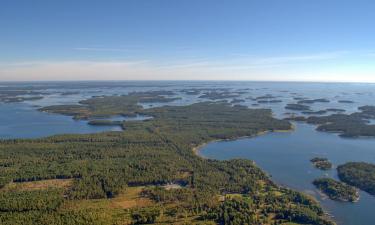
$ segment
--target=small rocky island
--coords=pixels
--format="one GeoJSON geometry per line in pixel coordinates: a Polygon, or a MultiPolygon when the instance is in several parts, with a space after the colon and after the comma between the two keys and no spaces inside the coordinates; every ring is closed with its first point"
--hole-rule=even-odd
{"type": "Polygon", "coordinates": [[[334,200],[351,202],[355,202],[359,200],[359,193],[357,189],[344,183],[335,180],[331,178],[320,178],[313,181],[314,185],[331,199],[334,200]]]}
{"type": "Polygon", "coordinates": [[[315,157],[310,160],[315,167],[322,170],[327,170],[332,169],[333,165],[332,164],[327,158],[315,157]]]}

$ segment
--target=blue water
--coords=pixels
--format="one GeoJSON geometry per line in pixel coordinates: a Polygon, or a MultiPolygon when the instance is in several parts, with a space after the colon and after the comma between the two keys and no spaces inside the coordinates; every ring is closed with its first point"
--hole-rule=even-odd
{"type": "MultiPolygon", "coordinates": [[[[267,108],[272,109],[274,116],[278,118],[288,117],[290,112],[300,116],[300,112],[285,110],[285,105],[289,103],[296,103],[295,97],[302,97],[310,99],[323,98],[329,99],[330,103],[315,103],[310,105],[313,111],[323,110],[329,108],[345,109],[347,113],[355,112],[359,106],[368,105],[375,105],[375,84],[316,83],[266,82],[243,82],[201,81],[160,81],[154,82],[129,81],[117,82],[69,82],[15,83],[0,83],[0,88],[36,87],[45,94],[43,99],[34,101],[28,101],[21,103],[0,103],[0,138],[34,138],[69,133],[92,133],[108,131],[123,131],[119,126],[89,126],[86,121],[75,121],[71,117],[46,113],[37,111],[38,107],[62,104],[79,104],[79,101],[98,95],[120,95],[135,91],[158,91],[163,90],[175,92],[174,97],[182,97],[174,102],[162,103],[142,104],[146,108],[167,105],[185,105],[209,100],[195,95],[188,95],[182,89],[203,89],[200,94],[213,89],[226,89],[230,91],[243,91],[238,98],[246,101],[239,104],[253,108],[267,108]],[[275,103],[262,103],[256,106],[253,99],[268,94],[283,102],[275,103]],[[355,103],[339,103],[338,100],[351,100],[355,103]],[[64,92],[79,92],[69,95],[63,95],[64,92]]],[[[312,157],[319,156],[327,157],[336,165],[351,161],[363,161],[375,163],[375,139],[343,139],[334,134],[316,132],[314,126],[303,124],[296,124],[296,131],[288,133],[272,133],[255,138],[224,142],[211,143],[202,150],[201,154],[206,157],[219,159],[240,158],[252,159],[262,168],[269,173],[277,183],[312,194],[321,202],[325,209],[335,216],[335,220],[342,224],[366,225],[375,222],[375,214],[373,210],[375,206],[375,198],[361,191],[361,200],[357,203],[345,203],[335,202],[321,197],[311,183],[314,178],[322,176],[328,176],[337,178],[336,171],[323,172],[312,167],[309,161],[312,157]]],[[[139,116],[132,118],[127,118],[119,116],[110,118],[112,120],[137,120],[150,119],[148,116],[139,116]]],[[[228,103],[233,99],[228,98],[228,103]]]]}
{"type": "Polygon", "coordinates": [[[10,104],[4,104],[0,105],[0,138],[35,138],[49,136],[57,134],[72,133],[78,134],[87,133],[94,133],[106,131],[122,131],[121,127],[117,126],[92,126],[87,124],[87,121],[77,121],[68,116],[65,116],[40,112],[26,104],[20,103],[14,103],[10,104]]]}
{"type": "Polygon", "coordinates": [[[375,197],[363,192],[360,193],[360,201],[356,203],[346,203],[334,201],[324,198],[319,194],[311,183],[316,178],[325,176],[337,178],[336,170],[334,169],[327,172],[319,170],[313,167],[309,161],[312,158],[317,156],[326,157],[333,162],[334,166],[350,161],[362,161],[375,163],[375,139],[347,139],[341,138],[334,134],[319,132],[315,131],[314,126],[298,123],[297,122],[295,131],[286,133],[270,133],[259,137],[242,139],[231,141],[212,142],[201,149],[200,153],[203,157],[225,160],[223,159],[242,158],[254,160],[258,166],[259,166],[272,176],[272,179],[279,184],[314,195],[322,204],[325,209],[333,215],[338,224],[355,225],[373,224],[375,220],[375,215],[373,212],[375,205],[375,197]]]}

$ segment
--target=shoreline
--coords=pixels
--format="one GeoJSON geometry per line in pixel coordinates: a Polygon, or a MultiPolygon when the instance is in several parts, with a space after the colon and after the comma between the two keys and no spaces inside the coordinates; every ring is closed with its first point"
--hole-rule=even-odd
{"type": "MultiPolygon", "coordinates": [[[[263,131],[259,132],[251,136],[242,136],[237,138],[223,139],[216,139],[205,142],[196,146],[192,148],[193,153],[197,156],[203,159],[211,159],[199,153],[206,145],[216,142],[233,141],[248,138],[253,138],[270,133],[283,133],[292,132],[296,130],[296,125],[293,123],[291,123],[291,128],[287,130],[279,130],[269,131],[271,130],[263,131]]],[[[323,208],[324,212],[324,217],[333,221],[337,225],[337,221],[335,220],[335,216],[334,216],[329,208],[324,207],[321,203],[314,195],[306,193],[305,191],[298,190],[294,188],[287,185],[283,184],[273,181],[272,176],[272,175],[267,172],[263,169],[257,165],[262,171],[266,173],[270,180],[276,184],[277,186],[282,187],[288,189],[295,190],[302,193],[306,194],[312,198],[317,202],[319,202],[319,205],[323,208]]],[[[317,192],[320,197],[324,197],[331,200],[329,197],[318,189],[317,188],[317,192]]],[[[349,202],[348,200],[348,203],[355,203],[359,201],[359,197],[358,200],[354,202],[349,202]]],[[[255,164],[256,164],[256,162],[252,160],[255,164]]],[[[343,201],[338,201],[341,202],[345,202],[343,201]]]]}
{"type": "Polygon", "coordinates": [[[201,149],[207,145],[211,143],[219,142],[232,141],[249,138],[253,138],[268,134],[269,133],[287,133],[295,131],[296,127],[292,122],[291,127],[291,128],[287,130],[275,130],[273,131],[269,130],[265,131],[261,131],[253,135],[247,136],[242,136],[234,138],[220,139],[214,139],[200,144],[194,147],[192,147],[192,152],[197,156],[205,159],[209,159],[208,158],[200,154],[201,149]]]}

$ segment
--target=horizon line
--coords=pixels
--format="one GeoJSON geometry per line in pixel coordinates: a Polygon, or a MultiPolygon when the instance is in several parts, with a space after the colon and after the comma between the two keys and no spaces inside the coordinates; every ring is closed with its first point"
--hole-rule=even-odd
{"type": "Polygon", "coordinates": [[[216,80],[212,79],[208,80],[197,80],[199,79],[191,80],[182,80],[174,79],[176,80],[158,79],[142,80],[128,79],[125,79],[121,80],[11,80],[1,81],[0,79],[0,83],[23,83],[50,82],[123,82],[127,81],[132,82],[260,82],[267,82],[272,83],[270,82],[285,83],[342,83],[365,84],[375,84],[375,81],[331,81],[305,80],[250,80],[252,79],[246,80],[241,79],[237,80],[232,80],[226,79],[216,80]]]}

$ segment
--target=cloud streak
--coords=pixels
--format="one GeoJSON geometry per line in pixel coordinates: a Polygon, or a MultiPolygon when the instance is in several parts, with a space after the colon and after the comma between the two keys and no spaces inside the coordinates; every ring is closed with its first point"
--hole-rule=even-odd
{"type": "Polygon", "coordinates": [[[103,52],[129,52],[130,50],[131,49],[123,48],[100,48],[84,47],[80,47],[78,48],[74,48],[73,50],[82,51],[86,51],[103,52]]]}
{"type": "Polygon", "coordinates": [[[134,60],[106,61],[90,61],[86,60],[70,61],[39,61],[4,63],[0,64],[0,81],[11,80],[129,80],[265,80],[288,81],[292,80],[315,81],[358,81],[375,82],[375,66],[359,73],[355,66],[349,69],[344,69],[346,64],[340,61],[348,55],[353,55],[345,51],[323,53],[272,57],[258,57],[246,55],[237,55],[234,57],[201,58],[185,60],[164,61],[134,60]],[[325,67],[322,66],[324,62],[325,67]]]}
{"type": "Polygon", "coordinates": [[[213,60],[208,58],[204,59],[185,61],[166,64],[167,65],[158,66],[159,69],[163,69],[190,68],[209,68],[217,70],[220,69],[236,69],[234,70],[243,69],[272,68],[302,63],[309,63],[319,61],[325,61],[330,60],[337,59],[346,55],[350,52],[347,51],[337,51],[333,52],[329,52],[305,55],[283,56],[273,57],[259,57],[243,54],[234,54],[235,57],[227,57],[227,58],[218,60],[218,59],[213,60]]]}

